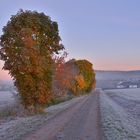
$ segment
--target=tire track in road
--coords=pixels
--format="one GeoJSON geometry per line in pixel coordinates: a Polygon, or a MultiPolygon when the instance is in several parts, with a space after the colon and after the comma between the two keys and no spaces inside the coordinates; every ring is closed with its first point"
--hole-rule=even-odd
{"type": "Polygon", "coordinates": [[[79,102],[73,106],[69,107],[68,109],[61,113],[56,116],[48,121],[43,127],[23,139],[25,140],[99,140],[103,139],[100,137],[102,136],[100,123],[99,112],[99,107],[98,93],[95,92],[90,95],[86,97],[79,102]]]}

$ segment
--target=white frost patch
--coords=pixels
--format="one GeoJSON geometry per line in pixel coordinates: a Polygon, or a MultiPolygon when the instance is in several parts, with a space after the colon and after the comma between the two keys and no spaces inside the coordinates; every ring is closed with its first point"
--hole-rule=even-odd
{"type": "Polygon", "coordinates": [[[103,128],[106,136],[107,140],[139,140],[140,138],[140,121],[133,117],[133,113],[132,116],[130,113],[126,112],[125,108],[124,108],[116,102],[106,94],[103,91],[100,95],[101,112],[103,128]]]}

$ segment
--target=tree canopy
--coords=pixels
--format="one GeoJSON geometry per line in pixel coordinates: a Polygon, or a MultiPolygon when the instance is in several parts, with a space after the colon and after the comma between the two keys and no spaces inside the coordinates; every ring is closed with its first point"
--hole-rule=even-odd
{"type": "Polygon", "coordinates": [[[89,92],[93,89],[95,88],[96,82],[95,78],[95,74],[92,63],[91,63],[87,60],[77,60],[73,59],[68,62],[67,61],[67,65],[70,65],[72,73],[73,73],[73,80],[69,81],[71,82],[71,86],[70,88],[71,92],[75,95],[83,94],[87,92],[89,92]]]}
{"type": "Polygon", "coordinates": [[[25,106],[33,106],[33,107],[46,104],[50,100],[51,96],[52,76],[52,55],[59,54],[59,51],[64,49],[64,47],[61,43],[61,39],[59,35],[58,25],[57,22],[52,21],[51,18],[43,13],[39,13],[35,11],[26,11],[20,10],[17,14],[12,16],[8,22],[6,26],[4,26],[3,30],[3,34],[0,39],[0,46],[1,44],[0,52],[1,60],[4,60],[5,62],[3,69],[8,70],[10,74],[13,78],[16,86],[21,96],[22,101],[25,106]]]}
{"type": "Polygon", "coordinates": [[[79,70],[79,74],[83,75],[83,77],[85,81],[86,84],[84,89],[85,89],[86,92],[88,92],[93,89],[95,84],[96,84],[95,75],[95,74],[92,63],[87,60],[77,60],[76,63],[77,67],[78,65],[79,70]]]}

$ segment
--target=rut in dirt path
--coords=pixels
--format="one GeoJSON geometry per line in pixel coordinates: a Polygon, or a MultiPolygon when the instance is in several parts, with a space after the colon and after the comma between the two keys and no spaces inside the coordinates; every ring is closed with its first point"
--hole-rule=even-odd
{"type": "Polygon", "coordinates": [[[23,139],[26,140],[102,140],[103,133],[102,132],[100,120],[99,103],[99,97],[98,93],[95,92],[90,95],[86,97],[80,102],[79,102],[74,106],[72,106],[58,115],[48,121],[46,125],[45,123],[44,126],[38,130],[34,132],[25,138],[23,139]]]}

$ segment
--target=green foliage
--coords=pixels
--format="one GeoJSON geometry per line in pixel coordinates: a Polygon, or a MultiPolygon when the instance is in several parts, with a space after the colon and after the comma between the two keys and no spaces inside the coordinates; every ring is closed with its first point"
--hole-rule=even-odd
{"type": "Polygon", "coordinates": [[[96,83],[95,79],[95,75],[94,71],[92,67],[92,63],[88,62],[90,61],[84,60],[78,60],[75,62],[78,67],[80,72],[78,72],[82,75],[83,75],[86,85],[85,87],[85,91],[87,92],[91,91],[94,87],[93,85],[96,83]]]}
{"type": "Polygon", "coordinates": [[[88,62],[90,61],[84,60],[76,60],[74,61],[75,67],[75,69],[78,69],[78,72],[76,73],[75,74],[74,80],[72,82],[70,90],[71,90],[74,95],[77,95],[82,94],[86,92],[90,92],[93,88],[94,89],[96,84],[95,75],[94,71],[92,67],[92,63],[88,62]]]}
{"type": "Polygon", "coordinates": [[[0,39],[0,43],[1,47],[0,52],[1,60],[4,60],[5,62],[3,69],[8,70],[13,79],[21,97],[22,103],[27,107],[36,107],[45,105],[51,99],[52,77],[52,55],[57,54],[64,48],[62,44],[60,44],[61,39],[59,35],[58,26],[56,22],[51,21],[50,17],[45,15],[44,13],[39,13],[35,11],[26,11],[20,10],[17,14],[11,17],[7,24],[3,29],[3,34],[0,39]]]}
{"type": "Polygon", "coordinates": [[[83,93],[85,89],[86,84],[84,79],[83,75],[79,74],[80,75],[75,76],[74,81],[72,85],[71,89],[74,95],[78,95],[83,93]]]}

